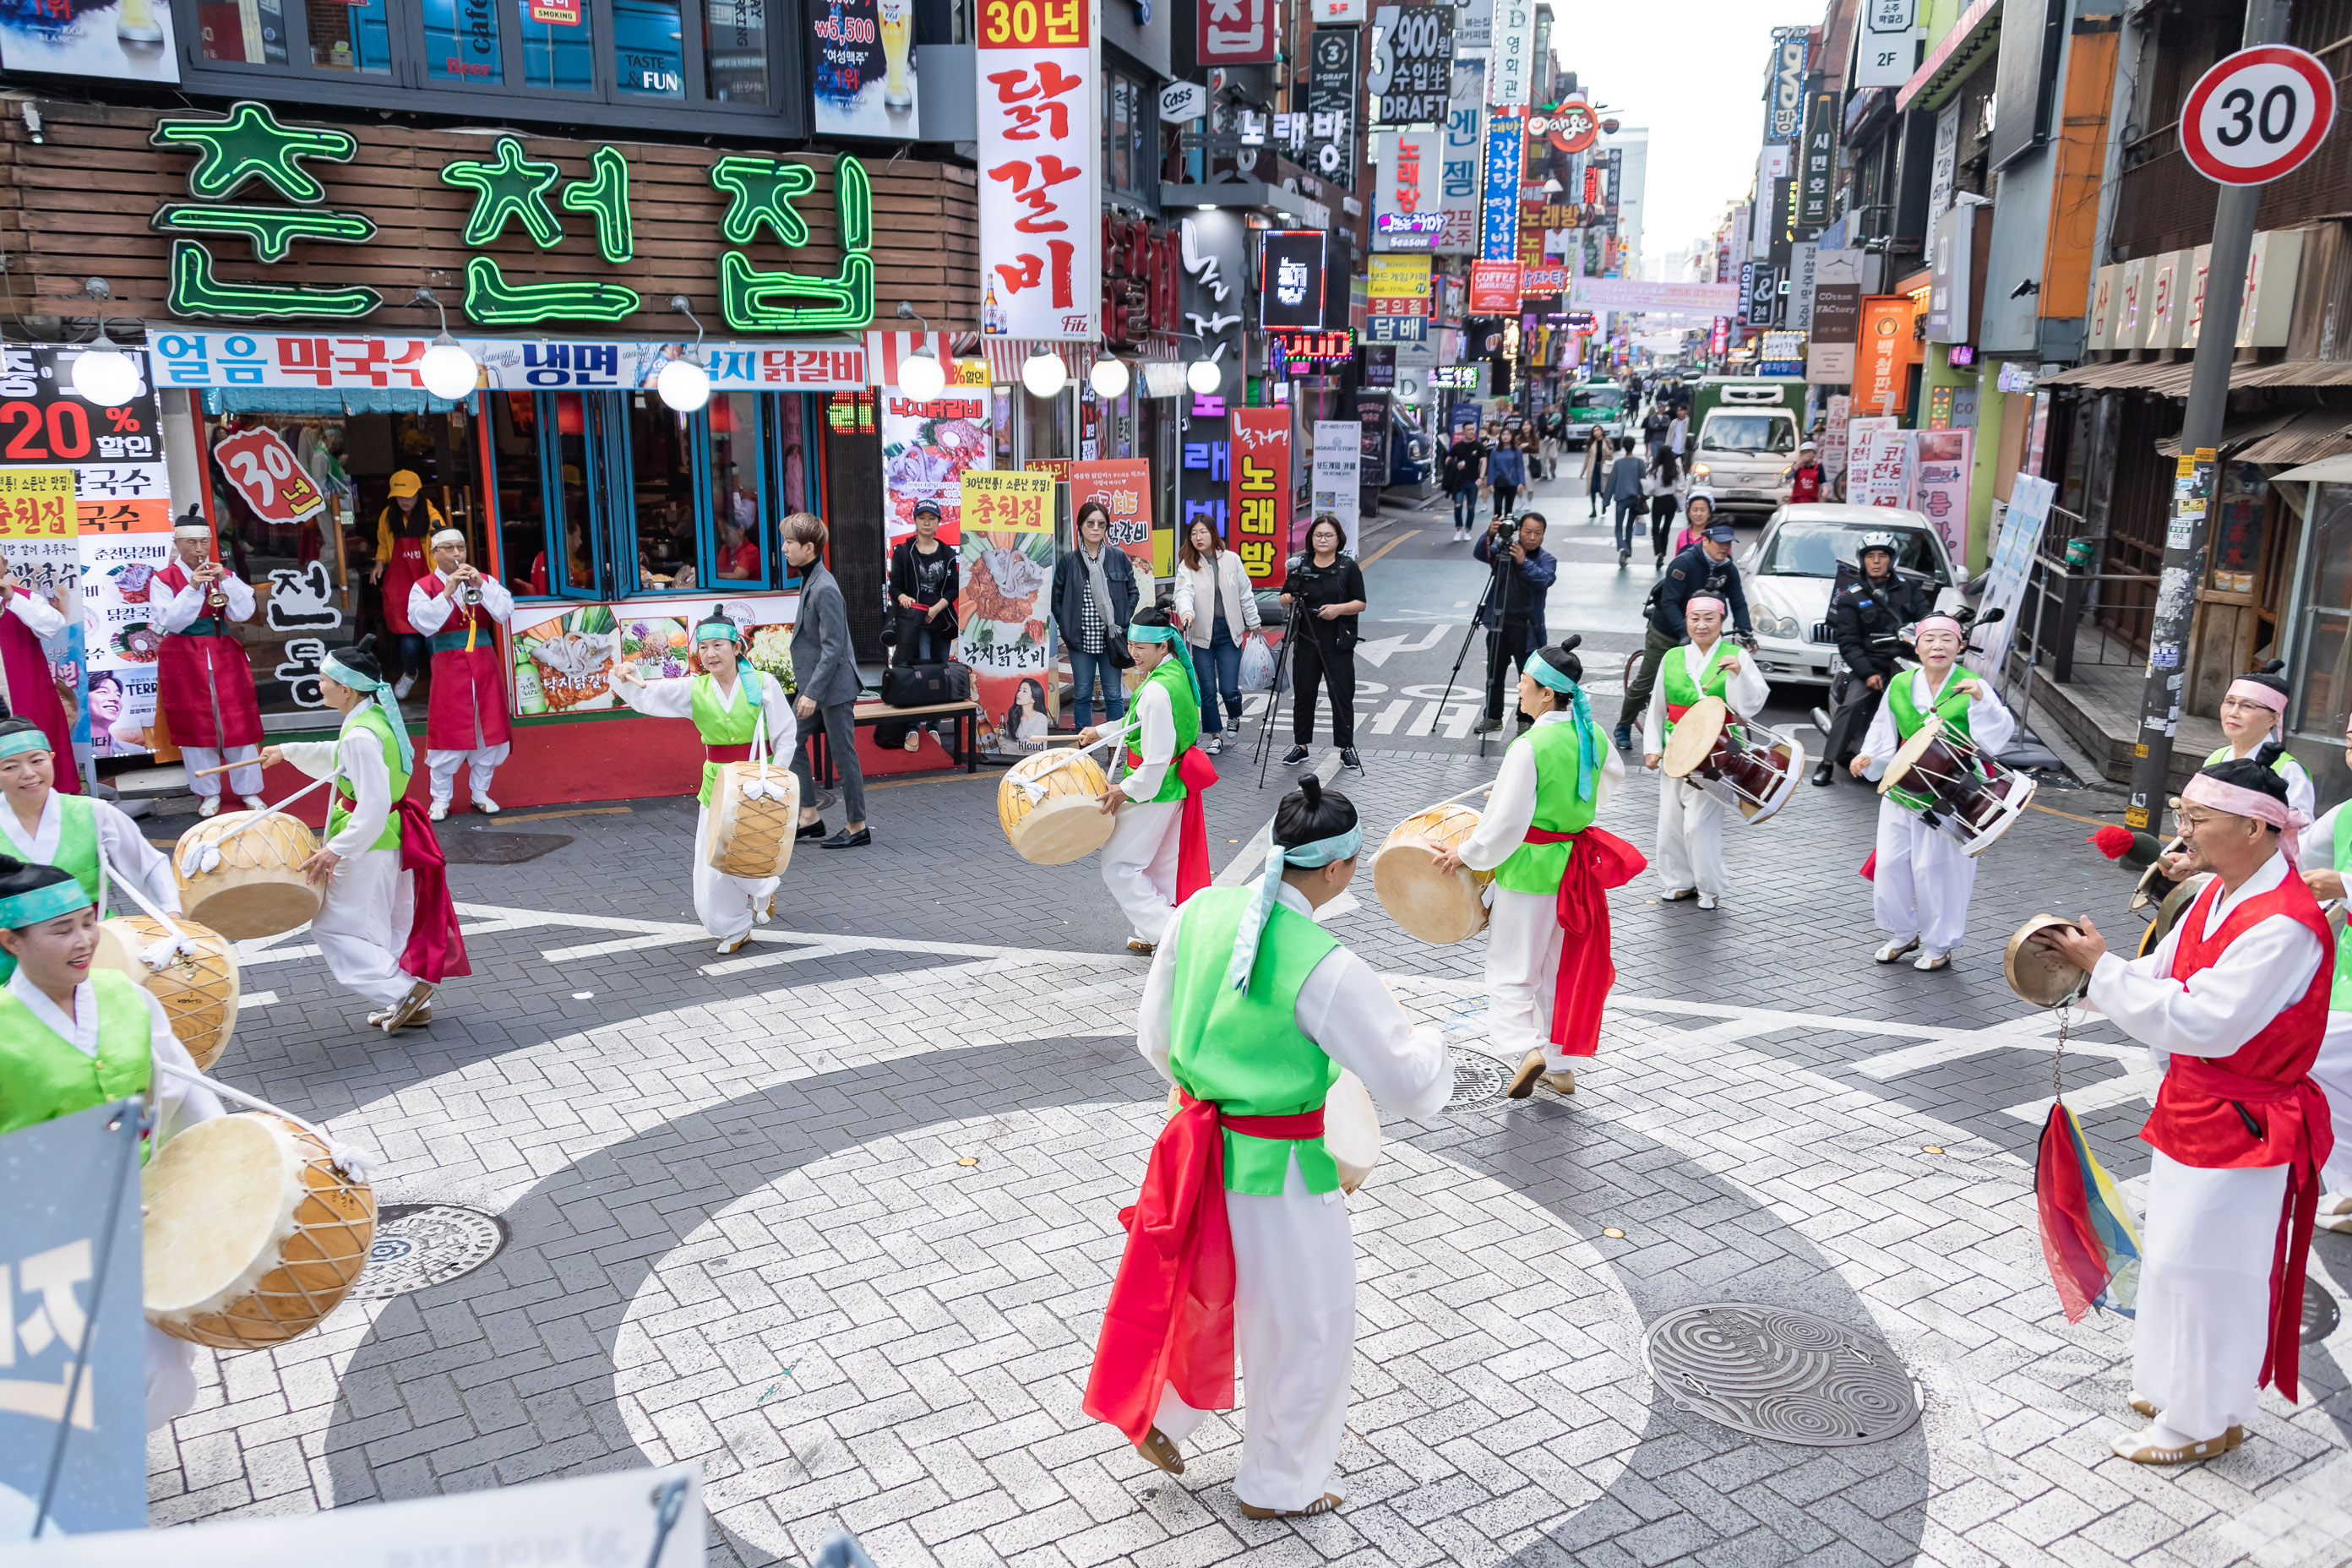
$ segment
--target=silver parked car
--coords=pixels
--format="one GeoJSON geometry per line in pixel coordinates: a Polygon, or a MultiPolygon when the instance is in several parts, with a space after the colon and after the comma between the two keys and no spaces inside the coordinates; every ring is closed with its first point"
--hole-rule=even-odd
{"type": "Polygon", "coordinates": [[[1948,612],[1964,603],[1941,536],[1925,514],[1911,510],[1832,503],[1783,505],[1771,518],[1755,547],[1739,563],[1758,643],[1758,665],[1769,682],[1827,686],[1836,669],[1836,651],[1825,618],[1840,565],[1856,563],[1858,541],[1866,531],[1884,531],[1895,535],[1898,547],[1897,571],[1926,580],[1935,588],[1937,609],[1948,612]]]}

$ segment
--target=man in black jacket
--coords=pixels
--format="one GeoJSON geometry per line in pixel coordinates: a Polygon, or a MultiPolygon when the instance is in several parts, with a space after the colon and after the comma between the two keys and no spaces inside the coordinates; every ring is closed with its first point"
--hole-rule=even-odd
{"type": "Polygon", "coordinates": [[[1687,639],[1684,606],[1690,597],[1704,593],[1727,602],[1737,635],[1743,639],[1752,636],[1750,615],[1738,565],[1731,560],[1736,534],[1731,523],[1710,524],[1697,542],[1673,559],[1649,603],[1641,664],[1624,696],[1613,737],[1620,751],[1632,751],[1632,726],[1646,710],[1664,653],[1687,639]]]}
{"type": "Polygon", "coordinates": [[[1471,539],[1486,457],[1491,447],[1477,424],[1465,424],[1458,428],[1456,437],[1443,458],[1442,480],[1445,491],[1452,500],[1454,512],[1454,542],[1465,542],[1471,539]]]}
{"type": "Polygon", "coordinates": [[[1879,707],[1886,683],[1898,672],[1896,645],[1884,639],[1933,612],[1934,595],[1927,584],[1896,570],[1896,540],[1886,531],[1873,531],[1863,535],[1858,552],[1861,574],[1834,591],[1827,614],[1830,633],[1849,672],[1827,734],[1824,753],[1811,778],[1815,786],[1830,785],[1839,771],[1849,766],[1879,707]]]}

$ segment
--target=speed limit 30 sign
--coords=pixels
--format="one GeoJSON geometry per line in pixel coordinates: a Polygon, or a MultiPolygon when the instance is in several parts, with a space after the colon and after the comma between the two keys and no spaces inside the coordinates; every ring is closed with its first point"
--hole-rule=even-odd
{"type": "Polygon", "coordinates": [[[2186,100],[2179,123],[2182,149],[2192,167],[2217,183],[2243,185],[2268,183],[2289,174],[2316,152],[2327,133],[2336,107],[2330,69],[2315,56],[2287,46],[2269,45],[2242,49],[2221,59],[2200,79],[2186,100]]]}

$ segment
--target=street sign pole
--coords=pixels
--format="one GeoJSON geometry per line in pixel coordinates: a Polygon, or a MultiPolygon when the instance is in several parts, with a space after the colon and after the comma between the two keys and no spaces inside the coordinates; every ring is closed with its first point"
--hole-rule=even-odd
{"type": "MultiPolygon", "coordinates": [[[[2172,750],[2181,711],[2197,584],[2203,575],[2221,434],[2261,186],[2226,183],[2218,194],[2203,304],[2180,439],[2180,452],[2150,634],[2126,824],[2136,829],[2156,831],[2168,795],[2172,750]]],[[[2248,0],[2242,47],[2283,41],[2288,22],[2289,0],[2248,0]]]]}

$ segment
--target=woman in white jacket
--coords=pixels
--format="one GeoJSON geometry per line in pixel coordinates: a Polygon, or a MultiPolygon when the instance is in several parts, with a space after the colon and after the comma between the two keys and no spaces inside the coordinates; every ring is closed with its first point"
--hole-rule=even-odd
{"type": "Polygon", "coordinates": [[[1174,576],[1172,604],[1174,619],[1196,654],[1193,662],[1202,680],[1201,750],[1212,754],[1220,753],[1227,724],[1238,734],[1243,714],[1240,672],[1243,642],[1262,625],[1257,606],[1238,556],[1225,549],[1208,521],[1194,521],[1186,533],[1174,576]]]}

